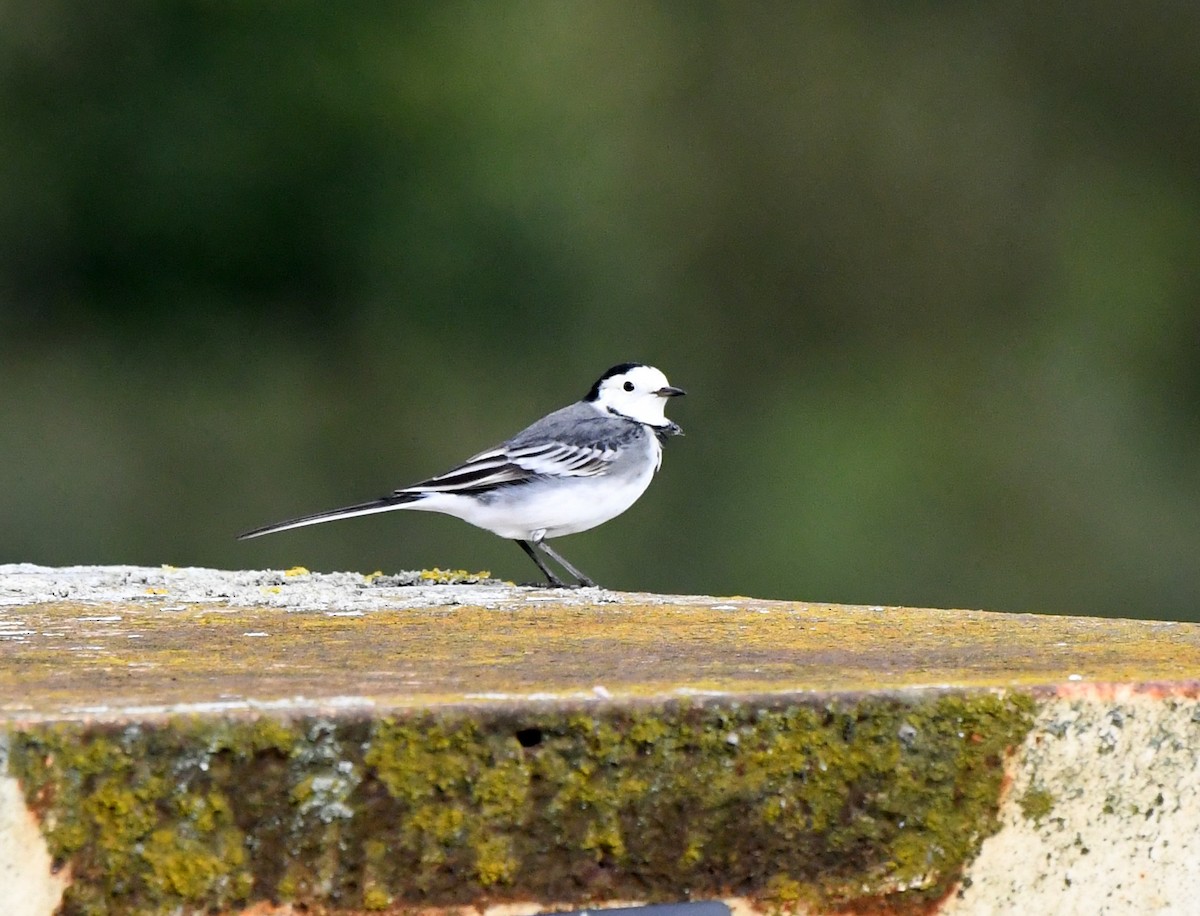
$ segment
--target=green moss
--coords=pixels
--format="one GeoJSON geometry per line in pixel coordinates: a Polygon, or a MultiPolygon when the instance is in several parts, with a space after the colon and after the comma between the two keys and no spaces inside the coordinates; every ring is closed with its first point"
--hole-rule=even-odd
{"type": "Polygon", "coordinates": [[[301,882],[299,876],[294,868],[290,867],[278,881],[275,888],[276,895],[283,901],[291,901],[295,899],[301,891],[301,882]]]}
{"type": "Polygon", "coordinates": [[[1031,787],[1019,798],[1018,803],[1025,817],[1038,823],[1054,809],[1055,797],[1048,791],[1031,787]]]}
{"type": "Polygon", "coordinates": [[[994,828],[1005,755],[1029,728],[1032,700],[985,695],[942,696],[924,704],[885,700],[729,710],[693,707],[538,717],[534,729],[542,738],[532,750],[520,754],[511,738],[442,717],[433,727],[389,721],[377,729],[367,760],[404,811],[396,843],[421,865],[435,867],[425,877],[445,894],[470,871],[481,885],[535,880],[540,893],[558,899],[576,899],[579,861],[530,847],[530,834],[555,837],[556,851],[575,849],[613,874],[638,875],[628,893],[654,886],[720,891],[711,876],[718,873],[735,887],[805,887],[805,899],[838,906],[869,896],[922,905],[943,894],[994,828]],[[748,861],[773,863],[776,874],[747,871],[748,861]]]}
{"type": "Polygon", "coordinates": [[[721,896],[732,888],[781,913],[800,905],[821,908],[881,906],[897,913],[921,911],[947,892],[995,824],[1005,756],[1029,729],[1033,702],[1026,696],[959,695],[657,705],[429,713],[381,720],[212,722],[180,718],[151,729],[40,725],[12,735],[11,765],[43,819],[54,856],[71,864],[75,880],[64,905],[65,914],[232,908],[263,897],[302,904],[317,914],[337,905],[367,909],[539,899],[584,903],[604,897],[676,901],[683,886],[695,897],[721,896]]]}
{"type": "Polygon", "coordinates": [[[237,785],[218,785],[209,774],[222,757],[239,757],[244,761],[279,748],[285,730],[278,723],[204,724],[181,718],[162,730],[129,727],[121,729],[89,729],[73,724],[48,725],[12,736],[11,770],[22,779],[32,806],[43,812],[48,844],[56,861],[71,861],[73,881],[64,898],[63,913],[154,912],[186,904],[231,905],[248,900],[254,884],[244,848],[245,836],[234,820],[237,785]],[[173,738],[164,746],[164,734],[173,738]]]}
{"type": "Polygon", "coordinates": [[[812,900],[812,893],[797,880],[783,875],[774,875],[768,881],[761,898],[764,910],[771,916],[782,916],[798,912],[805,903],[812,900]]]}
{"type": "Polygon", "coordinates": [[[394,844],[400,851],[416,858],[422,865],[458,868],[467,865],[483,887],[509,881],[517,868],[509,834],[518,827],[526,810],[530,773],[521,756],[519,743],[511,734],[499,739],[483,735],[470,719],[460,719],[454,723],[417,725],[385,719],[375,730],[364,760],[404,811],[403,824],[394,844]]]}
{"type": "Polygon", "coordinates": [[[380,910],[388,908],[393,901],[392,895],[387,891],[386,883],[382,878],[389,856],[388,844],[376,838],[368,838],[363,843],[363,864],[362,881],[363,893],[362,900],[363,908],[369,910],[380,910]]]}

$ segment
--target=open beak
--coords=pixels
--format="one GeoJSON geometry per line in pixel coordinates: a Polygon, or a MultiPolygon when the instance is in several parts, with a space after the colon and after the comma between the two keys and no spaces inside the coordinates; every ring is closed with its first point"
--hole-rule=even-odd
{"type": "Polygon", "coordinates": [[[686,395],[684,390],[676,387],[666,386],[659,389],[654,393],[660,397],[667,398],[686,395]]]}

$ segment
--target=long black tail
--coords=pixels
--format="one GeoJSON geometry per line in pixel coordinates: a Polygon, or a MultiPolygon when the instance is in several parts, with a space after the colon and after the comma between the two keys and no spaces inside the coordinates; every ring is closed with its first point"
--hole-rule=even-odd
{"type": "Polygon", "coordinates": [[[417,493],[398,493],[392,495],[353,505],[303,516],[253,529],[237,535],[237,540],[249,539],[294,528],[336,520],[398,509],[421,498],[425,494],[417,493]]]}

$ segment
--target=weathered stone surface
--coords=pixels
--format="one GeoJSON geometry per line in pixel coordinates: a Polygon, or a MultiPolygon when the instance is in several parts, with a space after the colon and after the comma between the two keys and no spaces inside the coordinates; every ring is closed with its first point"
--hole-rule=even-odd
{"type": "Polygon", "coordinates": [[[752,599],[518,588],[503,583],[397,586],[392,578],[281,572],[232,573],[189,569],[83,568],[38,572],[36,567],[0,566],[0,660],[0,714],[11,719],[141,717],[158,712],[426,708],[433,704],[508,705],[532,701],[630,699],[813,692],[1036,687],[1077,681],[1139,683],[1200,675],[1200,628],[1183,624],[906,608],[827,605],[752,599]]]}
{"type": "Polygon", "coordinates": [[[1027,913],[1187,916],[1200,911],[1200,704],[1195,680],[1175,685],[1067,685],[1040,702],[1034,723],[1012,764],[1013,782],[1004,796],[998,833],[985,841],[978,857],[968,868],[963,886],[944,908],[949,915],[1027,913]]]}
{"type": "Polygon", "coordinates": [[[1120,859],[1135,852],[1162,865],[1155,884],[1166,911],[1200,880],[1191,840],[1165,840],[1166,832],[1197,831],[1200,731],[1194,684],[1200,676],[1200,628],[1189,625],[718,598],[525,589],[443,573],[397,577],[101,567],[62,570],[0,565],[0,701],[8,771],[41,824],[48,851],[42,866],[24,864],[51,900],[66,882],[65,913],[89,913],[303,905],[312,912],[403,911],[412,907],[578,905],[608,901],[715,899],[762,909],[1021,912],[1001,901],[1055,900],[1054,912],[1124,912],[1146,887],[1120,859]],[[1108,891],[1099,909],[1073,909],[1086,887],[1108,891]]]}

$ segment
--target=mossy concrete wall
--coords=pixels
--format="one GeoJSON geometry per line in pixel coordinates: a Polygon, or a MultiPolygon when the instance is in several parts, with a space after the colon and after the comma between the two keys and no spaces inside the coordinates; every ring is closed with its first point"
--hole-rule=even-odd
{"type": "Polygon", "coordinates": [[[1200,895],[1200,775],[1200,629],[1189,625],[711,598],[519,589],[478,576],[433,572],[396,577],[165,569],[0,567],[0,751],[8,777],[0,781],[0,879],[8,914],[252,911],[379,912],[491,907],[510,913],[609,903],[723,899],[749,912],[1184,913],[1200,895]]]}

